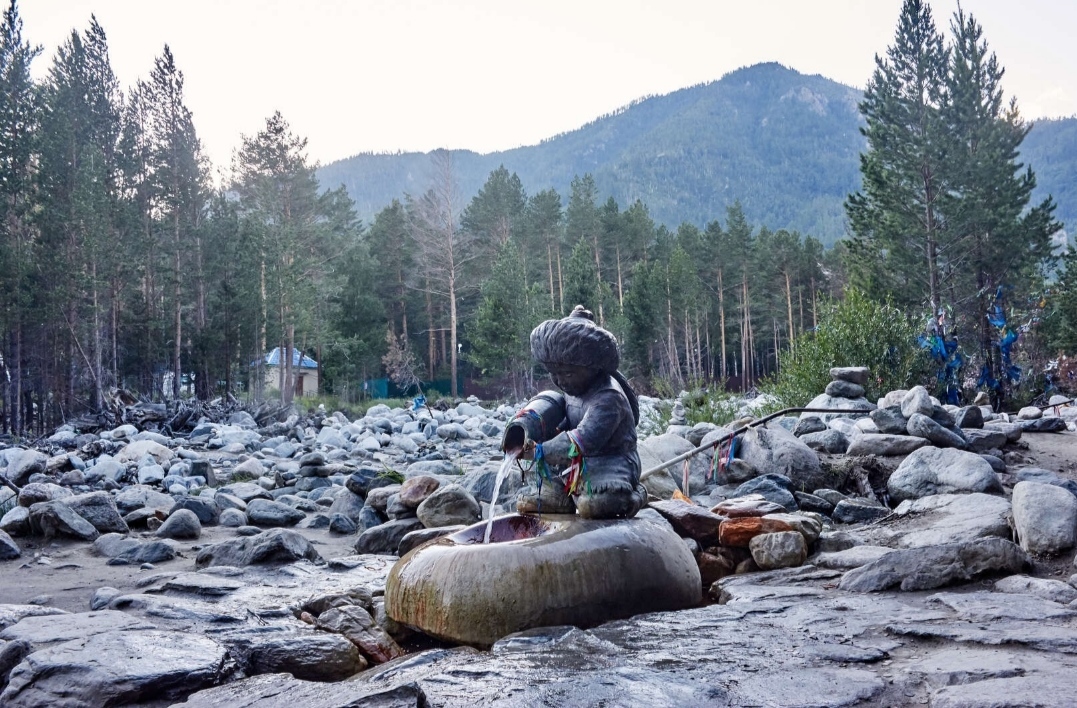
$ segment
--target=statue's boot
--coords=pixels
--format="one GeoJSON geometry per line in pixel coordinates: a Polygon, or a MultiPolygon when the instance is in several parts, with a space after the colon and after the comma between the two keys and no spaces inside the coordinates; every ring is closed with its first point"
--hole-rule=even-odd
{"type": "Polygon", "coordinates": [[[540,487],[532,482],[519,492],[516,503],[517,511],[521,513],[566,514],[576,514],[576,506],[572,497],[565,492],[562,483],[557,480],[544,480],[540,487]]]}
{"type": "Polygon", "coordinates": [[[622,486],[608,487],[602,491],[589,493],[585,490],[576,497],[576,507],[581,517],[591,519],[633,518],[647,503],[647,493],[642,485],[637,485],[634,489],[622,486]]]}

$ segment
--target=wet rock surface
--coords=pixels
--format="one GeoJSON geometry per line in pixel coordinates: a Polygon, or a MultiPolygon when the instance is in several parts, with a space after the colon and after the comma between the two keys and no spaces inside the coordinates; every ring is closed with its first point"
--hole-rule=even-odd
{"type": "MultiPolygon", "coordinates": [[[[747,705],[1030,705],[1072,705],[1077,682],[1077,626],[1070,537],[1077,472],[1068,408],[1018,420],[973,407],[947,412],[919,392],[897,392],[878,406],[852,397],[868,379],[865,371],[836,371],[826,399],[848,413],[788,420],[743,438],[742,455],[715,472],[706,454],[689,464],[690,500],[657,501],[681,491],[681,465],[651,475],[652,506],[639,516],[677,531],[699,569],[704,601],[691,609],[637,616],[588,627],[535,628],[501,638],[487,650],[439,644],[396,623],[386,612],[383,592],[396,555],[486,514],[498,465],[497,440],[516,408],[463,405],[448,411],[374,410],[355,422],[335,413],[259,428],[249,420],[207,424],[185,441],[128,426],[104,432],[84,451],[88,436],[60,435],[78,466],[54,452],[0,451],[0,472],[24,488],[0,528],[0,706],[192,704],[196,706],[747,705]],[[938,464],[918,478],[905,502],[887,487],[902,458],[917,448],[942,456],[962,455],[953,472],[938,464]],[[907,429],[915,414],[931,420],[912,426],[945,442],[960,432],[966,451],[945,449],[907,429]],[[198,536],[161,538],[163,524],[190,520],[199,524],[198,536]],[[1017,483],[1035,484],[1034,494],[1014,493],[1017,483]]],[[[655,435],[653,464],[721,432],[721,428],[679,425],[655,435]]],[[[508,505],[524,480],[514,468],[497,500],[508,505]]]]}

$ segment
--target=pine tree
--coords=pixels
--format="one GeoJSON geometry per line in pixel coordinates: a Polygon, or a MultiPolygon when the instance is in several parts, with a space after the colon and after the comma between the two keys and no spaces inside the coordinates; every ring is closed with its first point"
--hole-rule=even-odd
{"type": "Polygon", "coordinates": [[[30,316],[31,273],[34,265],[32,213],[36,203],[33,181],[35,138],[39,109],[30,72],[31,64],[41,50],[22,39],[22,23],[16,0],[11,0],[0,24],[0,265],[5,275],[0,286],[3,298],[1,315],[5,337],[4,348],[5,414],[8,429],[20,434],[25,429],[24,406],[24,335],[30,316]]]}
{"type": "Polygon", "coordinates": [[[1036,182],[1031,166],[1023,170],[1018,160],[1020,146],[1031,127],[1021,119],[1015,100],[1005,102],[1001,82],[1004,72],[982,36],[982,27],[959,7],[951,22],[953,41],[942,113],[953,140],[946,169],[951,188],[941,207],[960,256],[950,259],[946,266],[950,273],[952,305],[959,314],[969,313],[959,320],[960,332],[979,344],[983,377],[998,398],[1009,387],[996,351],[995,333],[988,321],[988,310],[999,287],[1006,289],[1009,302],[1024,300],[1042,281],[1045,268],[1051,260],[1051,235],[1061,226],[1053,219],[1054,203],[1050,197],[1028,209],[1036,182]]]}
{"type": "Polygon", "coordinates": [[[926,302],[935,313],[942,303],[942,258],[947,248],[940,202],[950,186],[945,182],[945,163],[950,140],[940,112],[948,57],[925,0],[904,0],[894,43],[888,48],[885,58],[876,56],[876,68],[859,107],[867,123],[863,130],[869,149],[861,155],[862,190],[848,197],[845,208],[854,237],[849,250],[856,262],[857,281],[873,295],[893,294],[896,301],[911,307],[926,302]]]}
{"type": "Polygon", "coordinates": [[[202,266],[201,244],[196,234],[202,218],[206,199],[206,168],[190,111],[184,103],[184,78],[176,63],[169,47],[165,45],[162,55],[156,58],[148,86],[150,142],[150,173],[153,177],[153,205],[164,218],[161,225],[171,251],[172,321],[172,397],[179,397],[183,373],[182,359],[185,286],[190,282],[189,269],[193,264],[197,290],[196,323],[200,326],[204,321],[204,280],[200,277],[202,266]]]}

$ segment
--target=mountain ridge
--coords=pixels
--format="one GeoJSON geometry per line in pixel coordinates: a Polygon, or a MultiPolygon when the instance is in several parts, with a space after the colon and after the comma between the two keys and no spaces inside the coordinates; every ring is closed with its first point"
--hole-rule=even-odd
{"type": "MultiPolygon", "coordinates": [[[[452,149],[461,194],[468,199],[480,189],[490,172],[502,165],[519,176],[529,195],[553,187],[566,204],[573,176],[592,173],[601,199],[612,195],[623,208],[640,198],[656,221],[672,228],[685,221],[701,226],[712,219],[724,220],[726,206],[739,200],[750,223],[775,229],[784,228],[815,236],[829,246],[845,234],[843,201],[860,186],[859,155],[866,145],[859,129],[863,122],[857,107],[863,92],[817,74],[807,75],[773,61],[739,68],[714,81],[701,83],[665,94],[637,99],[581,126],[533,144],[487,153],[452,149]]],[[[430,152],[360,153],[319,167],[318,176],[324,187],[344,186],[356,203],[358,214],[367,222],[393,199],[424,191],[429,183],[430,152]]],[[[1058,218],[1067,222],[1077,221],[1077,117],[1037,121],[1022,149],[1022,160],[1036,171],[1039,181],[1035,201],[1052,192],[1059,206],[1058,218]]]]}

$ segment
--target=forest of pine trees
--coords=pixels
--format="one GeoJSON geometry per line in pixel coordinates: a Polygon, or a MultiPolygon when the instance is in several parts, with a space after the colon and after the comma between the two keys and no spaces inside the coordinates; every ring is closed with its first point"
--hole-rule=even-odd
{"type": "Polygon", "coordinates": [[[958,11],[946,40],[922,0],[905,0],[894,44],[879,60],[862,104],[869,150],[862,156],[863,187],[846,202],[852,238],[827,251],[813,236],[748,223],[738,202],[703,225],[657,226],[644,203],[620,204],[600,193],[591,174],[576,175],[566,196],[545,188],[532,192],[504,166],[492,172],[477,195],[460,193],[450,152],[435,152],[431,183],[386,205],[368,225],[360,223],[345,189],[324,189],[305,153],[306,143],[278,112],[244,137],[222,182],[215,185],[185,99],[180,62],[165,45],[144,79],[124,91],[111,70],[105,30],[95,21],[71,34],[50,60],[23,34],[17,4],[11,0],[0,33],[0,429],[18,434],[44,431],[77,413],[99,408],[109,389],[124,388],[153,401],[183,396],[291,399],[296,376],[286,355],[274,385],[266,386],[262,358],[269,349],[298,350],[318,361],[322,390],[346,401],[358,398],[365,382],[410,368],[413,381],[447,380],[451,395],[466,395],[465,380],[505,395],[524,396],[536,385],[526,337],[533,325],[584,304],[620,339],[626,374],[660,389],[719,383],[743,391],[778,373],[782,355],[817,327],[824,303],[854,284],[877,302],[888,298],[944,342],[959,335],[972,372],[1005,381],[999,346],[1000,332],[986,318],[1000,302],[1015,321],[1038,307],[1042,347],[1074,346],[1073,269],[1059,270],[1050,251],[1053,203],[1029,205],[1035,174],[1015,157],[1029,126],[1002,96],[1002,70],[972,17],[958,11]],[[34,61],[52,61],[45,79],[35,83],[29,70],[34,61]]]}

